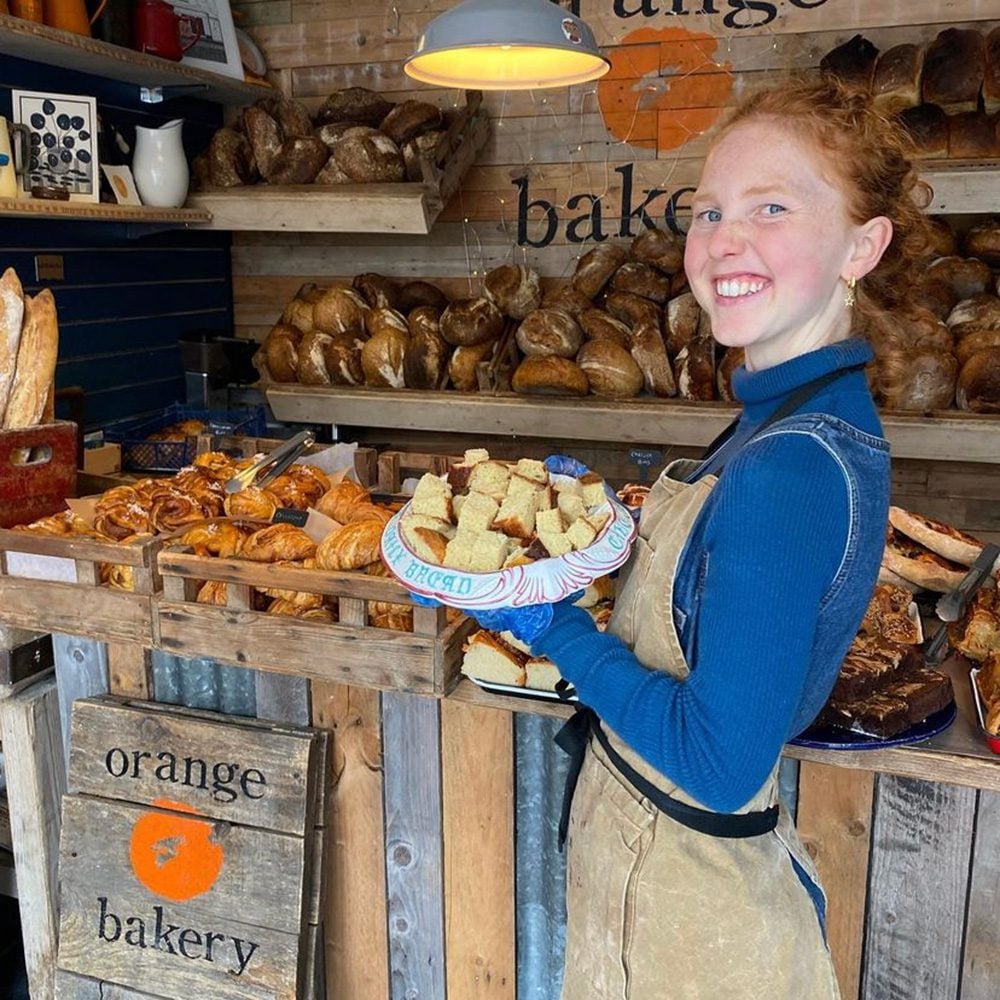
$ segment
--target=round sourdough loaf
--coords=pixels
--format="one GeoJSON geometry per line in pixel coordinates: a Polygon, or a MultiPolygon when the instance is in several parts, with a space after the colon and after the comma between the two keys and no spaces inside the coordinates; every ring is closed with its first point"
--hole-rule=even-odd
{"type": "Polygon", "coordinates": [[[386,116],[379,125],[379,129],[399,147],[428,131],[440,129],[443,122],[443,115],[439,108],[426,102],[417,100],[406,100],[396,105],[386,116]]]}
{"type": "Polygon", "coordinates": [[[675,362],[678,390],[680,397],[687,400],[706,401],[713,399],[715,394],[715,376],[714,343],[710,337],[699,331],[681,351],[678,355],[675,362]]]}
{"type": "Polygon", "coordinates": [[[923,308],[928,310],[941,319],[946,318],[959,300],[949,284],[941,280],[929,280],[925,277],[918,281],[907,294],[905,300],[907,305],[923,308]]]}
{"type": "Polygon", "coordinates": [[[665,347],[659,325],[641,323],[633,327],[630,352],[642,372],[646,389],[657,397],[670,397],[677,394],[678,388],[665,347]]]}
{"type": "Polygon", "coordinates": [[[957,254],[957,241],[954,231],[943,218],[927,218],[929,243],[926,254],[931,260],[945,256],[952,256],[957,254]]]}
{"type": "Polygon", "coordinates": [[[884,351],[878,361],[878,381],[882,404],[886,409],[916,412],[926,412],[950,407],[954,399],[959,368],[956,358],[950,351],[924,347],[908,347],[904,350],[884,351]]]}
{"type": "Polygon", "coordinates": [[[356,275],[353,280],[352,286],[362,297],[371,308],[381,308],[398,309],[399,291],[397,284],[391,279],[380,274],[369,272],[356,275]]]}
{"type": "Polygon", "coordinates": [[[627,252],[624,247],[614,243],[601,243],[583,255],[578,262],[571,280],[573,287],[590,299],[594,298],[601,290],[627,258],[627,252]]]}
{"type": "Polygon", "coordinates": [[[334,145],[333,154],[340,168],[356,182],[398,182],[404,180],[404,164],[401,152],[388,136],[373,128],[360,127],[346,131],[334,145]]]}
{"type": "Polygon", "coordinates": [[[403,314],[394,309],[385,307],[379,307],[369,310],[365,317],[365,328],[369,335],[373,336],[384,329],[394,329],[408,334],[409,330],[406,318],[403,314]]]}
{"type": "Polygon", "coordinates": [[[687,345],[697,332],[701,315],[701,308],[693,294],[686,292],[670,300],[665,310],[666,328],[666,336],[665,340],[668,353],[672,360],[687,345]]]}
{"type": "Polygon", "coordinates": [[[319,139],[314,136],[285,138],[273,157],[266,179],[268,183],[276,185],[298,185],[312,183],[326,163],[330,155],[328,147],[319,139]]]}
{"type": "Polygon", "coordinates": [[[350,129],[359,127],[363,123],[355,122],[337,122],[323,125],[315,129],[315,135],[323,141],[332,152],[333,147],[338,140],[350,129]]]}
{"type": "Polygon", "coordinates": [[[324,292],[313,308],[313,321],[318,328],[333,335],[347,332],[364,331],[364,320],[369,307],[362,297],[354,290],[343,286],[332,286],[324,292]]]}
{"type": "Polygon", "coordinates": [[[546,294],[543,298],[542,308],[559,308],[568,313],[578,320],[582,312],[593,307],[593,301],[571,285],[567,284],[546,294]]]}
{"type": "Polygon", "coordinates": [[[275,381],[285,383],[297,381],[298,363],[297,346],[302,335],[297,329],[288,325],[279,323],[270,332],[265,342],[263,350],[266,366],[271,378],[275,381]]]}
{"type": "Polygon", "coordinates": [[[377,128],[393,107],[392,103],[387,101],[375,92],[363,87],[352,87],[333,92],[328,96],[315,115],[315,125],[323,125],[336,122],[351,122],[377,128]]]}
{"type": "Polygon", "coordinates": [[[630,261],[621,265],[611,278],[610,286],[613,291],[632,293],[662,305],[667,300],[670,290],[670,278],[654,266],[638,261],[630,261]]]}
{"type": "Polygon", "coordinates": [[[351,179],[340,167],[337,163],[335,158],[331,153],[324,166],[317,175],[313,183],[319,185],[332,185],[352,183],[351,179]]]}
{"type": "Polygon", "coordinates": [[[585,373],[592,393],[599,396],[611,398],[632,398],[641,391],[644,380],[639,366],[625,347],[609,339],[594,339],[583,344],[576,357],[576,362],[585,373]]]}
{"type": "Polygon", "coordinates": [[[613,292],[607,295],[605,302],[605,308],[611,315],[633,328],[639,324],[660,326],[661,320],[661,310],[659,306],[650,300],[629,292],[613,292]]]}
{"type": "Polygon", "coordinates": [[[332,383],[328,372],[324,353],[327,346],[332,343],[333,337],[321,331],[315,330],[303,335],[297,349],[298,361],[298,381],[303,384],[312,385],[327,385],[332,383]]]}
{"type": "Polygon", "coordinates": [[[455,347],[448,362],[448,371],[449,377],[455,389],[462,391],[476,391],[479,386],[477,370],[479,364],[490,359],[495,346],[495,341],[487,341],[480,344],[455,347]]]}
{"type": "Polygon", "coordinates": [[[457,346],[473,346],[496,340],[502,332],[504,323],[503,316],[495,304],[485,297],[458,300],[448,305],[441,316],[440,327],[441,334],[448,343],[457,346]]]}
{"type": "Polygon", "coordinates": [[[635,260],[653,266],[668,275],[673,275],[683,268],[683,249],[681,243],[673,233],[661,229],[647,228],[634,239],[630,248],[630,255],[635,260]]]}
{"type": "Polygon", "coordinates": [[[967,231],[964,241],[965,252],[968,256],[975,257],[987,263],[992,267],[996,268],[1000,267],[1000,222],[992,220],[975,225],[967,231]]]}
{"type": "Polygon", "coordinates": [[[428,305],[433,306],[442,311],[448,306],[448,298],[437,286],[422,280],[416,280],[402,284],[399,289],[399,298],[396,308],[407,314],[417,306],[428,305]]]}
{"type": "Polygon", "coordinates": [[[732,374],[735,369],[745,362],[745,353],[743,348],[731,347],[726,350],[721,361],[718,365],[716,376],[716,386],[719,399],[724,401],[731,402],[736,400],[732,389],[732,374]]]}
{"type": "Polygon", "coordinates": [[[518,346],[526,356],[547,355],[557,355],[564,358],[571,358],[575,356],[583,342],[583,333],[576,321],[570,314],[558,309],[537,309],[527,315],[516,331],[516,339],[518,346]]]}
{"type": "Polygon", "coordinates": [[[526,357],[515,370],[512,380],[512,387],[515,392],[531,394],[585,396],[589,390],[589,382],[584,371],[572,360],[554,355],[526,357]]]}
{"type": "Polygon", "coordinates": [[[302,333],[308,332],[313,329],[315,321],[315,303],[304,297],[295,296],[285,307],[282,314],[281,322],[294,327],[302,333]]]}
{"type": "Polygon", "coordinates": [[[966,333],[985,328],[1000,327],[1000,298],[990,292],[961,301],[949,313],[946,320],[948,326],[959,340],[966,333]]]}
{"type": "Polygon", "coordinates": [[[523,265],[501,265],[488,272],[484,281],[484,291],[486,296],[495,303],[502,313],[516,320],[522,320],[531,312],[540,307],[542,298],[540,278],[536,271],[523,265]]]}
{"type": "Polygon", "coordinates": [[[360,385],[364,383],[364,372],[361,361],[361,357],[364,340],[355,333],[344,333],[333,336],[324,349],[324,356],[331,383],[337,385],[360,385]]]}
{"type": "Polygon", "coordinates": [[[432,334],[440,336],[440,328],[441,310],[433,306],[428,305],[417,307],[411,310],[407,317],[407,324],[411,337],[425,334],[432,334]]]}
{"type": "Polygon", "coordinates": [[[366,385],[374,387],[402,388],[405,384],[403,373],[403,364],[406,351],[409,344],[409,337],[407,333],[391,327],[385,327],[365,342],[361,352],[361,359],[366,385]]]}
{"type": "Polygon", "coordinates": [[[413,310],[408,317],[411,339],[404,358],[404,380],[407,387],[419,389],[435,389],[441,384],[452,349],[440,334],[438,310],[430,306],[422,306],[413,310]]]}
{"type": "Polygon", "coordinates": [[[960,366],[964,365],[972,356],[988,348],[1000,347],[1000,327],[990,329],[986,328],[971,332],[960,339],[955,347],[954,353],[960,366]]]}
{"type": "Polygon", "coordinates": [[[959,407],[973,412],[994,413],[1000,412],[1000,347],[991,347],[983,350],[974,355],[962,366],[958,379],[956,394],[956,400],[959,407]]]}
{"type": "Polygon", "coordinates": [[[602,309],[592,308],[583,311],[577,319],[585,337],[589,340],[610,340],[627,350],[631,339],[631,328],[602,309]]]}
{"type": "Polygon", "coordinates": [[[990,267],[981,260],[952,256],[935,260],[928,267],[925,273],[927,279],[941,281],[949,285],[959,300],[970,298],[985,293],[993,287],[993,277],[990,267]]]}

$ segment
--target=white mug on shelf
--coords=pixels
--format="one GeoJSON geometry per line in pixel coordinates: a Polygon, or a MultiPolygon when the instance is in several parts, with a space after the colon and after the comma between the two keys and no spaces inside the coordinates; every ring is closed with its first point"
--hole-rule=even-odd
{"type": "Polygon", "coordinates": [[[136,143],[132,164],[132,171],[138,192],[144,206],[180,208],[186,200],[189,181],[189,170],[182,143],[183,119],[175,119],[157,128],[136,127],[136,143]]]}

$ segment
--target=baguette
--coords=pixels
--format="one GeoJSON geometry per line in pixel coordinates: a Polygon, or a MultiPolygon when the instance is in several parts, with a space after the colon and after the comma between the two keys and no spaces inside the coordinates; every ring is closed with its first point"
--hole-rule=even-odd
{"type": "Polygon", "coordinates": [[[43,414],[50,387],[54,377],[58,351],[58,325],[54,298],[50,290],[44,289],[35,298],[25,297],[25,317],[17,355],[17,363],[9,399],[3,421],[4,429],[26,428],[38,424],[43,414]]]}
{"type": "Polygon", "coordinates": [[[0,422],[7,407],[13,383],[24,314],[24,303],[22,287],[16,272],[13,268],[8,268],[0,279],[0,422]]]}

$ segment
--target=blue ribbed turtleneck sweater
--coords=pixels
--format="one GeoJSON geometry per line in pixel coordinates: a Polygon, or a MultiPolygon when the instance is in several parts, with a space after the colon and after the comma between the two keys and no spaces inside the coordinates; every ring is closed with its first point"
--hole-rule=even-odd
{"type": "MultiPolygon", "coordinates": [[[[552,626],[531,646],[534,654],[549,657],[587,705],[648,762],[704,805],[720,811],[733,811],[746,803],[765,781],[786,742],[819,706],[806,701],[819,605],[840,565],[849,526],[844,476],[829,453],[805,435],[775,434],[743,446],[757,427],[798,387],[828,372],[869,362],[873,355],[867,343],[853,339],[819,349],[761,372],[738,369],[733,375],[733,392],[744,407],[736,433],[724,450],[729,462],[715,487],[711,514],[700,536],[711,555],[711,573],[699,598],[696,642],[684,642],[691,673],[685,682],[645,668],[616,636],[598,633],[586,612],[565,602],[555,607],[552,626]]],[[[847,373],[804,405],[799,412],[826,413],[878,438],[882,432],[863,371],[847,373]]],[[[678,580],[697,570],[698,556],[688,544],[678,568],[678,580]]]]}

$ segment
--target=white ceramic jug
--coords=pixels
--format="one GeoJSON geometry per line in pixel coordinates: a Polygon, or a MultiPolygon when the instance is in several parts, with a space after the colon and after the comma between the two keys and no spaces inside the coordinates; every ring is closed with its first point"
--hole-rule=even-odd
{"type": "Polygon", "coordinates": [[[189,170],[182,144],[183,119],[176,119],[156,128],[136,127],[136,147],[133,155],[132,170],[138,192],[144,205],[156,207],[181,207],[186,199],[189,181],[189,170]]]}

